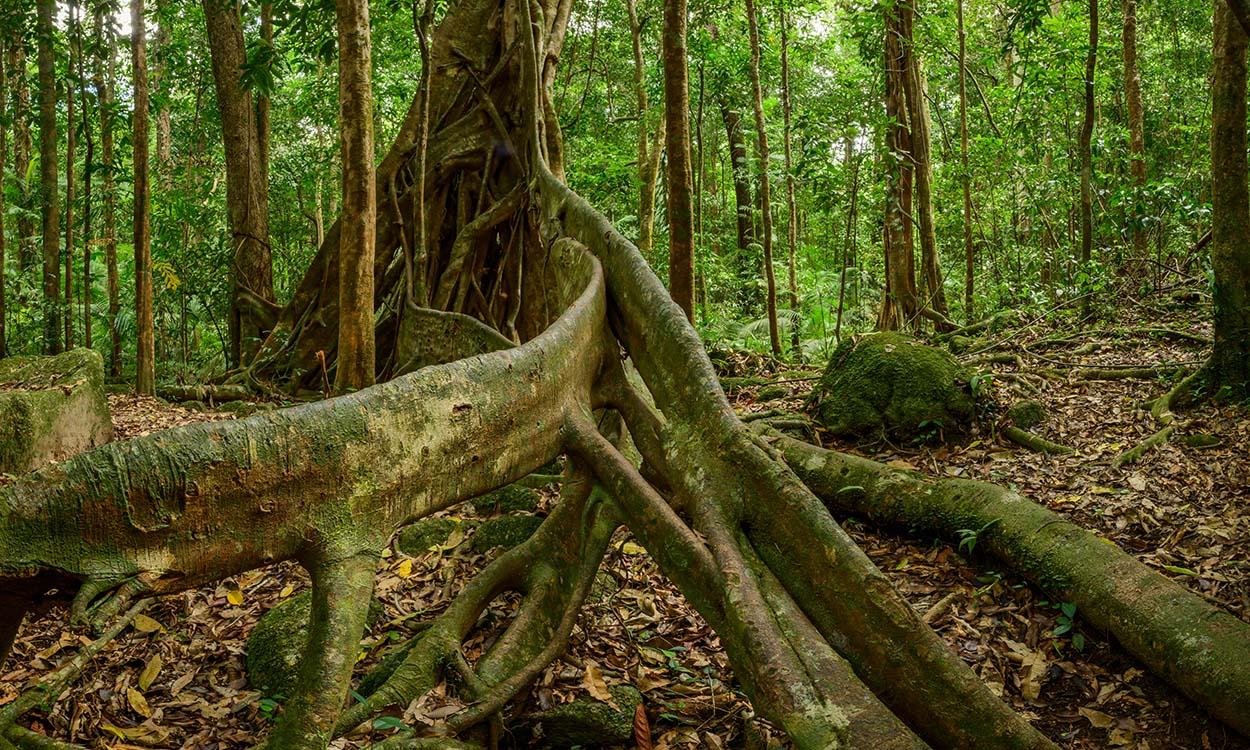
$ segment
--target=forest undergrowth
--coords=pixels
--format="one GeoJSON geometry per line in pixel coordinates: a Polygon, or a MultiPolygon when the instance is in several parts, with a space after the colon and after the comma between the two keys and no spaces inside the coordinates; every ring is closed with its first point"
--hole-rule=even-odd
{"type": "MultiPolygon", "coordinates": [[[[1205,402],[1179,413],[1175,439],[1148,451],[1137,462],[1116,467],[1115,458],[1157,430],[1145,403],[1165,393],[1174,381],[1157,377],[1089,379],[1090,367],[1108,371],[1203,361],[1209,316],[1199,307],[1161,298],[1102,313],[1078,335],[1058,335],[1052,320],[1021,321],[985,336],[966,358],[1003,360],[979,365],[977,388],[985,394],[980,420],[968,434],[917,444],[844,444],[810,431],[824,446],[859,453],[898,467],[1007,485],[1105,537],[1185,586],[1250,621],[1250,513],[1244,500],[1250,481],[1250,413],[1242,406],[1205,402]],[[998,433],[1007,406],[1026,397],[1041,401],[1051,413],[1035,433],[1075,451],[1053,457],[1029,451],[998,433]]],[[[851,519],[841,519],[859,544],[959,655],[999,694],[1059,745],[1068,748],[1250,748],[1248,743],[1144,670],[1067,602],[1052,600],[977,551],[975,528],[957,546],[885,532],[851,519]]],[[[77,686],[49,710],[32,714],[33,730],[99,748],[247,748],[268,730],[278,709],[275,697],[251,689],[246,678],[245,638],[264,611],[309,587],[306,574],[291,562],[161,600],[98,658],[77,686]]],[[[575,699],[609,698],[614,685],[630,684],[642,692],[648,738],[657,748],[740,747],[751,708],[736,688],[718,639],[625,531],[619,531],[566,653],[510,709],[505,744],[532,745],[526,716],[575,699]]],[[[472,523],[493,513],[467,504],[442,513],[459,524],[448,540],[413,558],[392,548],[381,563],[376,593],[385,610],[368,632],[357,671],[362,674],[450,602],[459,586],[491,558],[472,545],[472,523]]],[[[0,680],[0,705],[52,669],[88,637],[83,630],[63,629],[64,612],[54,611],[27,625],[0,680]]],[[[768,411],[799,412],[813,381],[794,377],[794,364],[776,365],[759,356],[737,355],[730,376],[776,377],[789,394],[764,402],[759,385],[730,391],[731,400],[744,417],[768,411]]],[[[152,399],[121,395],[110,397],[118,440],[197,421],[234,418],[221,410],[197,411],[152,399]]],[[[399,715],[331,744],[334,748],[357,748],[388,735],[399,724],[434,723],[464,705],[442,685],[399,715]]],[[[483,617],[465,652],[470,661],[485,649],[508,620],[508,600],[500,600],[483,617]]],[[[542,491],[539,515],[555,497],[551,489],[542,491]]]]}

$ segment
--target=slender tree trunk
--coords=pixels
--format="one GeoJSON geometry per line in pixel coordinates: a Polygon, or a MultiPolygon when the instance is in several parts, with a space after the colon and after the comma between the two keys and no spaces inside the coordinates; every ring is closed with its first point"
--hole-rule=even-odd
{"type": "Polygon", "coordinates": [[[343,182],[343,209],[340,232],[339,269],[340,274],[338,359],[336,387],[340,392],[360,389],[373,385],[375,376],[374,309],[374,257],[376,198],[374,179],[373,109],[371,86],[371,55],[368,0],[337,0],[336,7],[339,47],[339,119],[343,182]]]}
{"type": "Polygon", "coordinates": [[[1095,78],[1097,59],[1098,31],[1098,0],[1089,0],[1089,39],[1084,79],[1084,114],[1080,135],[1079,148],[1081,164],[1081,184],[1080,189],[1081,199],[1081,261],[1086,264],[1091,260],[1093,243],[1092,152],[1092,140],[1095,112],[1095,78]]]}
{"type": "MultiPolygon", "coordinates": [[[[75,98],[73,90],[73,78],[74,62],[73,45],[71,44],[67,69],[65,93],[67,118],[66,123],[67,149],[66,153],[65,242],[63,254],[64,274],[64,294],[62,314],[64,327],[65,349],[74,349],[74,317],[73,268],[76,257],[74,238],[75,168],[76,158],[75,98]]],[[[69,7],[69,25],[74,26],[76,14],[76,3],[71,0],[69,7]]]]}
{"type": "MultiPolygon", "coordinates": [[[[6,210],[4,190],[0,184],[0,358],[8,357],[6,327],[7,314],[6,305],[6,269],[5,220],[6,210]]],[[[0,175],[3,175],[3,167],[7,159],[7,151],[8,129],[7,125],[8,103],[7,65],[9,58],[6,47],[10,44],[0,38],[0,175]]]]}
{"type": "MultiPolygon", "coordinates": [[[[914,171],[914,209],[918,224],[923,274],[927,295],[921,302],[921,306],[935,311],[944,317],[950,318],[939,261],[933,207],[932,147],[930,118],[926,94],[926,76],[913,37],[904,40],[907,68],[905,81],[908,104],[914,171]]],[[[939,323],[938,328],[949,327],[939,323]]]]}
{"type": "Polygon", "coordinates": [[[694,322],[695,264],[692,214],[693,210],[687,51],[687,0],[665,0],[663,46],[667,167],[667,208],[670,238],[669,257],[669,290],[675,302],[684,310],[689,321],[694,322]]]}
{"type": "Polygon", "coordinates": [[[92,204],[93,170],[95,154],[95,141],[90,121],[83,46],[82,19],[79,15],[74,30],[75,58],[77,62],[77,76],[86,143],[84,167],[82,280],[81,278],[84,347],[92,349],[93,339],[91,307],[92,291],[91,259],[93,235],[92,230],[92,204]]]}
{"type": "Polygon", "coordinates": [[[274,301],[271,254],[268,223],[268,198],[261,166],[260,146],[251,94],[241,87],[240,71],[246,59],[240,12],[237,0],[203,0],[218,106],[221,113],[227,172],[227,206],[234,257],[231,276],[232,292],[230,327],[232,364],[238,365],[249,361],[267,334],[272,322],[258,318],[257,306],[249,301],[251,296],[270,302],[274,301]]]}
{"type": "Polygon", "coordinates": [[[110,341],[110,355],[108,359],[109,376],[116,378],[121,376],[122,341],[118,321],[120,313],[120,282],[117,261],[116,222],[116,198],[113,153],[112,93],[114,88],[116,56],[114,47],[115,41],[111,25],[104,22],[105,7],[101,5],[95,9],[95,31],[97,50],[94,72],[95,87],[98,93],[103,176],[103,241],[107,279],[108,324],[110,341]]]}
{"type": "MultiPolygon", "coordinates": [[[[270,132],[271,130],[270,119],[271,101],[268,95],[262,93],[257,95],[256,108],[256,122],[258,153],[261,173],[260,180],[267,197],[269,189],[270,132]]],[[[274,35],[273,14],[273,2],[262,2],[261,7],[261,36],[263,43],[272,48],[274,35]]]]}
{"type": "Polygon", "coordinates": [[[754,240],[752,213],[752,198],[748,162],[748,155],[739,112],[729,106],[723,94],[718,102],[728,141],[736,209],[737,245],[740,254],[746,254],[754,240]]]}
{"type": "Polygon", "coordinates": [[[57,161],[58,157],[57,136],[54,30],[55,0],[39,0],[37,33],[39,78],[40,140],[40,155],[42,226],[44,351],[50,354],[59,353],[62,349],[60,313],[60,271],[59,266],[60,214],[57,161]]]}
{"type": "MultiPolygon", "coordinates": [[[[9,68],[11,72],[13,93],[13,131],[14,173],[20,192],[20,202],[23,207],[31,208],[29,171],[31,158],[32,142],[30,127],[30,96],[26,74],[27,58],[23,41],[14,39],[9,51],[9,68]]],[[[17,252],[20,271],[24,273],[35,264],[36,255],[35,224],[29,212],[22,212],[16,223],[18,246],[17,252]]]]}
{"type": "Polygon", "coordinates": [[[964,0],[957,0],[957,24],[959,43],[960,154],[962,195],[963,199],[963,234],[965,258],[964,299],[966,323],[971,324],[975,319],[975,250],[973,240],[973,223],[971,189],[971,174],[969,164],[969,136],[967,110],[967,85],[966,32],[964,24],[964,0]]]}
{"type": "Polygon", "coordinates": [[[146,30],[144,0],[131,0],[132,26],[132,62],[134,91],[133,130],[134,205],[133,238],[136,286],[136,392],[141,395],[155,395],[155,346],[152,273],[151,268],[149,170],[149,97],[146,52],[146,30]]]}
{"type": "Polygon", "coordinates": [[[781,0],[780,8],[781,34],[782,97],[784,126],[783,134],[788,213],[787,230],[789,300],[792,315],[791,336],[791,350],[796,358],[801,357],[801,316],[797,277],[797,226],[798,220],[796,196],[796,182],[792,158],[791,127],[792,104],[790,84],[788,29],[789,19],[785,0],[781,0]]]}
{"type": "Polygon", "coordinates": [[[1214,274],[1214,349],[1208,372],[1212,392],[1218,395],[1244,397],[1250,382],[1250,188],[1248,184],[1247,138],[1247,36],[1223,0],[1215,0],[1212,132],[1212,263],[1214,274]]]}
{"type": "MultiPolygon", "coordinates": [[[[1140,73],[1137,57],[1137,0],[1123,0],[1123,31],[1122,38],[1125,96],[1127,104],[1132,185],[1135,193],[1134,205],[1138,206],[1147,182],[1147,171],[1144,134],[1144,116],[1140,73]]],[[[1142,263],[1148,258],[1147,235],[1139,219],[1142,211],[1136,210],[1132,232],[1133,262],[1142,263]]]]}
{"type": "Polygon", "coordinates": [[[645,66],[642,49],[641,28],[637,13],[636,0],[628,0],[627,7],[629,13],[634,64],[633,70],[637,120],[637,153],[640,184],[638,219],[639,225],[639,249],[650,260],[654,242],[655,196],[659,174],[660,150],[660,138],[665,131],[663,119],[658,123],[653,135],[648,123],[648,99],[645,87],[645,66]]]}
{"type": "Polygon", "coordinates": [[[912,13],[909,6],[899,4],[885,10],[885,42],[887,146],[884,156],[887,184],[883,240],[886,275],[885,293],[877,327],[883,330],[896,330],[916,325],[920,316],[914,264],[912,193],[914,170],[906,155],[913,154],[906,95],[908,70],[904,40],[911,40],[912,13]]]}
{"type": "Polygon", "coordinates": [[[772,249],[772,221],[769,176],[769,154],[760,77],[760,47],[758,14],[753,0],[746,0],[751,50],[750,74],[753,93],[753,104],[758,141],[757,153],[760,173],[759,194],[762,214],[761,227],[764,271],[767,287],[767,310],[771,351],[776,358],[782,355],[777,312],[777,296],[772,249]]]}

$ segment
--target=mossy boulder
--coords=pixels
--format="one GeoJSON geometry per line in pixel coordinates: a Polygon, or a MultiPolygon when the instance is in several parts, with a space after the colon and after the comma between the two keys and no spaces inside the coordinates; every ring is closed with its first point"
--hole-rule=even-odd
{"type": "Polygon", "coordinates": [[[955,430],[971,421],[975,412],[975,404],[968,385],[969,376],[964,367],[947,352],[921,343],[907,336],[892,332],[879,332],[845,340],[837,347],[813,394],[812,404],[820,422],[834,434],[852,438],[878,437],[884,434],[907,438],[937,428],[947,431],[955,430]]]}
{"type": "Polygon", "coordinates": [[[112,439],[112,425],[104,383],[104,370],[102,357],[92,350],[79,348],[54,356],[23,356],[0,359],[0,472],[19,474],[28,472],[53,461],[60,461],[108,442],[112,439]]]}
{"type": "Polygon", "coordinates": [[[516,546],[530,538],[544,520],[536,516],[527,514],[502,516],[484,521],[478,527],[471,541],[471,548],[478,552],[485,552],[497,547],[510,548],[516,546]]]}
{"type": "Polygon", "coordinates": [[[545,747],[568,748],[576,746],[599,747],[617,745],[631,745],[633,741],[633,721],[637,706],[643,701],[640,692],[631,686],[614,686],[608,689],[617,707],[594,699],[579,699],[531,716],[531,720],[541,725],[545,747]]]}
{"type": "Polygon", "coordinates": [[[790,390],[783,385],[778,384],[763,386],[758,392],[757,401],[762,403],[784,399],[791,396],[790,390]]]}
{"type": "Polygon", "coordinates": [[[472,506],[476,512],[480,514],[524,512],[532,512],[537,509],[539,502],[539,494],[533,489],[517,484],[512,484],[495,490],[472,501],[472,506]]]}
{"type": "MultiPolygon", "coordinates": [[[[274,606],[261,617],[246,640],[246,661],[249,686],[271,697],[286,698],[291,696],[297,680],[304,649],[308,636],[308,626],[312,604],[312,591],[304,591],[274,606]]],[[[369,623],[373,624],[383,615],[382,604],[376,599],[370,602],[369,623]]]]}
{"type": "Polygon", "coordinates": [[[1036,400],[1024,400],[1015,403],[1008,408],[1007,415],[1013,425],[1022,429],[1030,429],[1045,422],[1048,417],[1048,412],[1045,406],[1036,400]]]}
{"type": "Polygon", "coordinates": [[[396,548],[401,552],[412,557],[422,556],[428,552],[432,546],[444,544],[456,530],[458,524],[450,518],[440,517],[429,517],[416,522],[401,530],[396,540],[396,548]]]}

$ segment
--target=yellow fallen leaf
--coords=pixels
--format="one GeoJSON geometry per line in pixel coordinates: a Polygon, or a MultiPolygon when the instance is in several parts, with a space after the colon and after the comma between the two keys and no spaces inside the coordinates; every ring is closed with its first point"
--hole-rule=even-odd
{"type": "Polygon", "coordinates": [[[226,597],[229,603],[235,606],[241,606],[244,602],[244,593],[238,588],[231,588],[227,590],[226,597]]]}
{"type": "Polygon", "coordinates": [[[151,718],[152,710],[142,693],[130,686],[127,690],[127,700],[131,708],[137,713],[147,718],[151,718]]]}
{"type": "Polygon", "coordinates": [[[279,598],[283,599],[287,598],[291,596],[295,589],[294,584],[288,583],[283,587],[279,593],[279,598]]]}
{"type": "Polygon", "coordinates": [[[138,680],[138,685],[140,690],[145,691],[151,686],[160,672],[163,666],[163,660],[160,654],[155,654],[147,663],[141,673],[138,680]]]}
{"type": "Polygon", "coordinates": [[[638,544],[632,541],[626,541],[621,545],[620,550],[627,555],[643,555],[647,552],[645,548],[638,544]]]}
{"type": "Polygon", "coordinates": [[[164,627],[156,620],[144,614],[139,614],[134,618],[133,623],[134,628],[139,632],[148,633],[163,631],[164,627]]]}
{"type": "Polygon", "coordinates": [[[402,578],[407,578],[411,576],[413,564],[411,559],[407,558],[401,561],[397,569],[397,574],[402,578]]]}

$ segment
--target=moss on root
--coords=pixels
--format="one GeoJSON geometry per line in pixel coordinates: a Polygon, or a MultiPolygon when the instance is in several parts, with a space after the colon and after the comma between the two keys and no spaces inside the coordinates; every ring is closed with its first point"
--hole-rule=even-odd
{"type": "Polygon", "coordinates": [[[488,520],[479,525],[471,541],[471,548],[478,552],[485,552],[497,547],[512,548],[527,540],[538,528],[542,523],[542,519],[533,515],[508,515],[488,520]]]}
{"type": "Polygon", "coordinates": [[[458,524],[450,518],[440,517],[429,517],[416,522],[402,529],[397,536],[395,546],[400,552],[413,557],[424,555],[434,546],[443,544],[450,538],[458,524]]]}
{"type": "Polygon", "coordinates": [[[545,745],[554,748],[567,748],[577,746],[596,747],[631,744],[633,740],[633,721],[637,706],[641,704],[642,696],[635,688],[628,686],[614,686],[608,689],[617,707],[593,699],[582,699],[560,705],[532,716],[533,720],[541,725],[545,745]]]}
{"type": "Polygon", "coordinates": [[[911,437],[933,426],[954,431],[969,422],[974,414],[974,401],[968,388],[968,373],[952,356],[942,350],[926,346],[907,336],[892,332],[880,332],[846,340],[835,351],[814,393],[814,404],[817,417],[832,433],[848,437],[876,437],[886,434],[898,437],[911,437]]]}
{"type": "Polygon", "coordinates": [[[481,514],[498,513],[533,512],[538,508],[539,496],[535,490],[518,484],[511,484],[486,494],[472,501],[472,505],[475,511],[481,514]]]}

